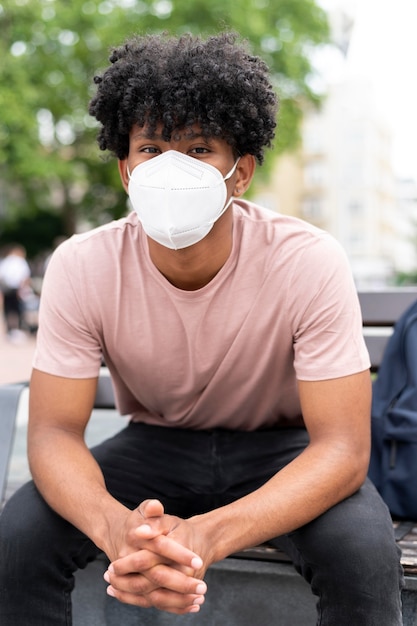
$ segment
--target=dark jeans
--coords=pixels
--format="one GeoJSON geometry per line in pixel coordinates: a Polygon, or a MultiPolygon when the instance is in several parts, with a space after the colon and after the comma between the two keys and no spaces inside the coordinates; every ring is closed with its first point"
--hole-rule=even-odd
{"type": "MultiPolygon", "coordinates": [[[[254,490],[301,452],[309,441],[303,429],[271,430],[248,433],[219,430],[198,432],[133,424],[92,451],[102,467],[108,489],[117,498],[131,508],[149,497],[161,499],[168,513],[186,517],[224,505],[254,490]]],[[[390,518],[386,508],[373,486],[368,481],[359,491],[304,527],[273,541],[288,552],[318,598],[318,623],[322,626],[398,626],[402,624],[400,598],[402,574],[390,518]]],[[[9,500],[0,518],[0,625],[5,626],[67,626],[71,624],[71,593],[74,583],[73,572],[96,557],[99,550],[89,539],[52,511],[39,495],[33,483],[27,483],[9,500]]]]}

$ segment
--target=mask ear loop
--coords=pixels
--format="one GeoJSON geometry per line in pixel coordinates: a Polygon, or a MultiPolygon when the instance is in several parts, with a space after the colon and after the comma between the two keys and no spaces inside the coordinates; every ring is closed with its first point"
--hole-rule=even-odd
{"type": "MultiPolygon", "coordinates": [[[[241,157],[239,156],[235,162],[233,166],[226,176],[225,176],[223,180],[225,182],[230,179],[236,170],[236,169],[241,157]]],[[[231,205],[235,198],[234,199],[233,193],[225,205],[219,216],[220,217],[227,209],[231,205]]]]}
{"type": "MultiPolygon", "coordinates": [[[[231,178],[231,177],[234,173],[241,157],[238,157],[238,158],[231,169],[222,180],[225,182],[231,178]]],[[[229,199],[217,217],[216,220],[227,210],[234,200],[235,199],[233,195],[231,195],[229,199]]]]}
{"type": "Polygon", "coordinates": [[[231,169],[226,175],[223,179],[225,183],[228,179],[229,180],[236,170],[236,169],[241,157],[239,156],[231,169]]]}

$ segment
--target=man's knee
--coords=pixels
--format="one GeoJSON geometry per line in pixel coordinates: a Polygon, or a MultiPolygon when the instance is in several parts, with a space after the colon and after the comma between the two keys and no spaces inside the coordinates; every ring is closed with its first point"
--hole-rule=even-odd
{"type": "Polygon", "coordinates": [[[95,558],[100,551],[85,535],[51,509],[38,492],[33,482],[29,482],[16,492],[7,503],[0,517],[0,573],[3,564],[7,570],[3,573],[7,575],[13,570],[16,576],[20,576],[23,572],[31,571],[35,575],[49,568],[73,572],[79,568],[83,568],[88,562],[95,558]]]}
{"type": "Polygon", "coordinates": [[[9,558],[16,552],[31,559],[36,558],[36,554],[40,553],[44,556],[56,545],[56,541],[63,540],[65,526],[69,525],[53,511],[43,499],[31,481],[19,489],[6,503],[0,517],[0,549],[2,553],[7,550],[9,558]]]}
{"type": "Polygon", "coordinates": [[[400,587],[402,579],[402,569],[400,563],[400,551],[395,542],[392,522],[387,508],[371,483],[368,482],[354,495],[331,509],[295,534],[297,546],[307,562],[319,564],[330,576],[335,575],[339,581],[348,580],[350,586],[354,586],[357,579],[359,585],[363,586],[365,580],[382,581],[389,578],[392,582],[397,580],[400,587]]]}

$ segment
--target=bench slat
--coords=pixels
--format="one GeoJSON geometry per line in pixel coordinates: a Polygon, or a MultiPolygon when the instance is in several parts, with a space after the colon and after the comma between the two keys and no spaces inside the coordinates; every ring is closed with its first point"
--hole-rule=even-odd
{"type": "Polygon", "coordinates": [[[3,500],[4,496],[10,457],[12,452],[16,423],[16,418],[18,411],[19,403],[22,391],[27,385],[23,383],[19,384],[2,385],[0,396],[0,505],[3,500]]]}
{"type": "Polygon", "coordinates": [[[364,326],[392,326],[401,315],[411,304],[417,300],[417,287],[410,287],[408,288],[398,288],[386,289],[378,291],[359,291],[358,295],[361,307],[364,326]]]}

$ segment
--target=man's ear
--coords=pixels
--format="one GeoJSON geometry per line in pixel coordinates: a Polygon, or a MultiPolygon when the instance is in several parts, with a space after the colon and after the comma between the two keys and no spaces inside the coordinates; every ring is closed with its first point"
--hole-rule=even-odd
{"type": "Polygon", "coordinates": [[[123,186],[127,194],[128,192],[128,185],[129,181],[128,170],[128,164],[127,159],[122,159],[124,160],[118,160],[118,165],[119,173],[121,180],[123,186]]]}
{"type": "Polygon", "coordinates": [[[245,154],[240,158],[236,168],[236,173],[235,184],[233,192],[233,196],[238,197],[244,194],[249,187],[256,169],[256,164],[254,156],[249,154],[245,154]]]}

